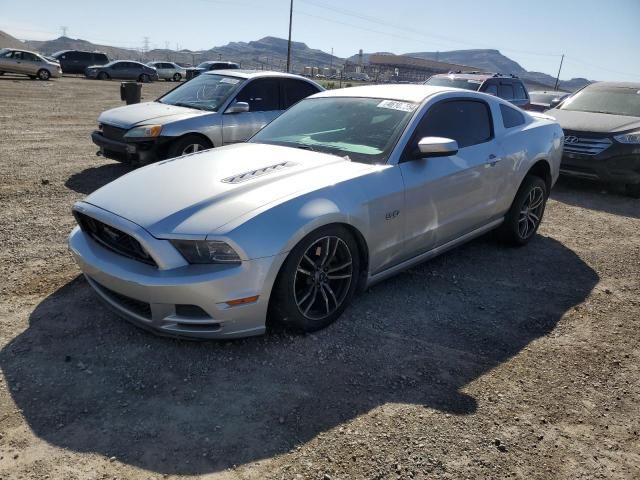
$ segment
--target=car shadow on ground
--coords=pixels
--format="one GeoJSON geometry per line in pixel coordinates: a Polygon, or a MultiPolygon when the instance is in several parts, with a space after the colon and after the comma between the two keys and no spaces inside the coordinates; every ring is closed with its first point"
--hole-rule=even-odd
{"type": "Polygon", "coordinates": [[[576,178],[564,177],[560,177],[553,189],[551,195],[553,199],[566,204],[575,206],[633,218],[640,218],[640,199],[635,199],[625,194],[624,185],[610,185],[576,178]]]}
{"type": "Polygon", "coordinates": [[[109,163],[98,167],[88,168],[78,173],[75,173],[69,177],[65,183],[66,187],[79,193],[87,194],[91,193],[101,187],[127,173],[133,170],[132,166],[121,163],[109,163]]]}
{"type": "Polygon", "coordinates": [[[598,281],[598,275],[572,251],[554,239],[539,236],[526,248],[505,249],[488,236],[394,277],[357,297],[339,321],[321,332],[302,336],[276,332],[262,337],[225,342],[188,342],[157,337],[125,323],[100,304],[83,278],[78,277],[42,301],[31,314],[29,327],[0,351],[0,363],[13,399],[34,433],[55,446],[82,452],[93,452],[158,473],[195,475],[212,472],[281,454],[372,409],[388,403],[413,404],[456,415],[470,415],[477,411],[479,399],[465,392],[466,385],[513,357],[532,341],[550,333],[566,311],[585,300],[598,281]]]}

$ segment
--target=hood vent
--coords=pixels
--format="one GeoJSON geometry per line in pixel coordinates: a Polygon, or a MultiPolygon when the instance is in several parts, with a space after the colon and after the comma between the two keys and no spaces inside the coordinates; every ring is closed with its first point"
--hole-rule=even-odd
{"type": "Polygon", "coordinates": [[[298,164],[294,162],[284,162],[277,164],[271,165],[263,168],[246,172],[229,177],[221,180],[223,183],[236,184],[251,180],[261,176],[269,174],[277,171],[287,167],[291,167],[298,164]]]}

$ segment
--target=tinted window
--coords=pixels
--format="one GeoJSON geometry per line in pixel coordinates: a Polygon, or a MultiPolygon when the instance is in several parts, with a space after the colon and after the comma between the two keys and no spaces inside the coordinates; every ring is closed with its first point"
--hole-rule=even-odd
{"type": "Polygon", "coordinates": [[[486,93],[496,96],[498,95],[498,87],[495,83],[491,83],[493,84],[486,85],[483,90],[486,93]]]}
{"type": "Polygon", "coordinates": [[[107,63],[108,61],[107,55],[98,53],[99,54],[93,54],[93,61],[97,63],[107,63]]]}
{"type": "Polygon", "coordinates": [[[41,60],[35,55],[27,52],[23,52],[23,60],[27,61],[38,62],[41,60]]]}
{"type": "Polygon", "coordinates": [[[514,98],[514,92],[513,85],[511,84],[501,83],[499,87],[498,94],[499,97],[504,99],[507,100],[513,100],[514,98]]]}
{"type": "Polygon", "coordinates": [[[250,107],[250,111],[268,111],[280,109],[279,88],[277,79],[258,79],[249,83],[236,97],[236,101],[241,102],[247,102],[250,107]]]}
{"type": "Polygon", "coordinates": [[[525,100],[527,99],[527,95],[523,85],[520,83],[516,83],[514,84],[515,94],[515,98],[521,100],[525,100]]]}
{"type": "Polygon", "coordinates": [[[511,128],[525,123],[525,119],[523,114],[515,109],[500,103],[500,107],[504,128],[511,128]]]}
{"type": "Polygon", "coordinates": [[[283,108],[286,109],[306,97],[318,92],[318,89],[311,84],[300,80],[285,79],[281,81],[283,88],[283,108]]]}
{"type": "Polygon", "coordinates": [[[492,138],[492,122],[488,105],[481,101],[456,100],[441,102],[431,107],[418,125],[410,143],[414,148],[421,137],[432,136],[450,138],[457,141],[459,148],[462,148],[486,142],[492,138]]]}

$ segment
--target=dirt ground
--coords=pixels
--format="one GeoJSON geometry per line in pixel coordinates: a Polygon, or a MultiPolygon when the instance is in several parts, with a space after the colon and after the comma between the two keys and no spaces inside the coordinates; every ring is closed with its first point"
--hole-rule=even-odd
{"type": "MultiPolygon", "coordinates": [[[[71,78],[43,82],[0,76],[0,479],[139,479],[192,477],[228,479],[640,479],[640,203],[604,186],[564,180],[555,187],[539,235],[525,249],[505,249],[490,235],[390,279],[356,298],[343,317],[330,328],[312,335],[293,335],[281,332],[239,341],[198,343],[159,338],[129,325],[105,308],[87,286],[67,251],[66,238],[74,223],[70,211],[73,202],[127,171],[125,166],[97,157],[89,135],[101,110],[120,105],[118,83],[71,78]]],[[[162,82],[142,87],[148,101],[174,85],[162,82]]]]}

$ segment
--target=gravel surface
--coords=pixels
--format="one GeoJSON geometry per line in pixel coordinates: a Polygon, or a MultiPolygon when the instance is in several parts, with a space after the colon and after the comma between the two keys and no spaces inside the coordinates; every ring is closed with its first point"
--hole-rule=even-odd
{"type": "MultiPolygon", "coordinates": [[[[487,236],[397,276],[358,296],[336,324],[311,336],[281,332],[239,341],[198,343],[159,338],[129,325],[104,308],[81,277],[66,248],[66,236],[74,224],[70,211],[73,202],[127,171],[125,166],[97,157],[89,135],[101,110],[119,105],[119,82],[100,82],[68,77],[47,83],[0,76],[0,428],[0,479],[134,479],[195,477],[229,479],[640,479],[640,202],[598,185],[563,180],[555,187],[539,235],[525,248],[509,250],[487,236]]],[[[147,101],[175,85],[162,82],[142,87],[147,101]]]]}

